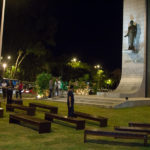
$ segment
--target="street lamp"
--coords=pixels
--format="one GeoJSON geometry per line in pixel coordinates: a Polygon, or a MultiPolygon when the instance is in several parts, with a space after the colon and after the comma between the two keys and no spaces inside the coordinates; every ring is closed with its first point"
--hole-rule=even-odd
{"type": "Polygon", "coordinates": [[[1,24],[0,37],[0,63],[1,61],[1,56],[2,50],[2,46],[3,34],[4,22],[5,8],[6,0],[3,0],[2,13],[1,20],[1,24]]]}
{"type": "Polygon", "coordinates": [[[101,65],[95,65],[94,68],[96,69],[100,69],[101,67],[101,65]]]}
{"type": "Polygon", "coordinates": [[[108,90],[109,90],[109,86],[112,84],[112,80],[111,79],[107,79],[109,80],[106,80],[106,82],[108,90]]]}
{"type": "Polygon", "coordinates": [[[77,60],[77,58],[73,58],[72,61],[72,62],[76,62],[77,60]]]}
{"type": "Polygon", "coordinates": [[[11,58],[11,56],[9,56],[6,58],[10,60],[11,58]]]}

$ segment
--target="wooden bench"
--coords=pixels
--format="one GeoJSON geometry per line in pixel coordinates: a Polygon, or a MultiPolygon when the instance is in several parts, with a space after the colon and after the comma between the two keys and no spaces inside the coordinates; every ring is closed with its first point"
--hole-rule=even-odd
{"type": "Polygon", "coordinates": [[[2,118],[4,113],[4,109],[2,108],[0,108],[0,118],[2,118]]]}
{"type": "Polygon", "coordinates": [[[6,104],[6,111],[14,111],[14,109],[18,109],[22,110],[27,111],[27,115],[35,115],[35,108],[34,107],[30,107],[21,105],[13,104],[6,104]]]}
{"type": "Polygon", "coordinates": [[[21,120],[22,122],[26,122],[35,126],[39,128],[38,129],[39,133],[46,133],[51,131],[51,123],[52,122],[41,119],[26,115],[20,114],[10,114],[9,117],[9,123],[15,123],[20,124],[21,120]]]}
{"type": "Polygon", "coordinates": [[[15,104],[23,105],[23,101],[21,100],[12,100],[12,103],[15,104]]]}
{"type": "Polygon", "coordinates": [[[78,119],[65,116],[61,116],[56,114],[48,113],[46,111],[45,115],[45,119],[51,121],[53,121],[53,119],[56,119],[68,122],[76,124],[76,128],[77,130],[80,129],[84,129],[85,127],[85,120],[80,120],[78,119]]]}
{"type": "Polygon", "coordinates": [[[143,139],[144,141],[144,145],[147,145],[148,136],[147,133],[131,132],[115,131],[104,131],[95,129],[91,130],[86,129],[84,132],[84,141],[85,143],[87,139],[87,135],[90,135],[103,136],[118,138],[129,139],[143,139]]]}
{"type": "Polygon", "coordinates": [[[58,107],[48,105],[39,103],[29,103],[29,106],[32,107],[38,107],[50,110],[51,113],[57,114],[58,110],[58,107]]]}
{"type": "Polygon", "coordinates": [[[100,127],[106,127],[107,125],[107,120],[109,119],[99,116],[97,116],[85,113],[81,112],[74,112],[74,114],[78,117],[85,118],[90,120],[99,121],[100,123],[100,127]]]}
{"type": "Polygon", "coordinates": [[[115,126],[114,129],[119,131],[123,131],[136,132],[145,132],[149,134],[150,134],[150,128],[134,127],[125,127],[115,126]]]}
{"type": "Polygon", "coordinates": [[[131,122],[127,124],[131,127],[146,127],[150,128],[150,123],[141,123],[131,122]]]}

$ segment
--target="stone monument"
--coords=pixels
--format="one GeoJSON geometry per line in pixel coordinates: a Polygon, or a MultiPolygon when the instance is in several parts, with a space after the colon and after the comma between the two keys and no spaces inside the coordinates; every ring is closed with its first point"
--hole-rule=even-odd
{"type": "Polygon", "coordinates": [[[123,35],[122,40],[123,38],[122,53],[122,71],[120,83],[116,90],[114,90],[114,92],[108,94],[107,96],[110,97],[121,97],[119,98],[126,97],[150,97],[150,0],[124,0],[123,19],[123,35]],[[125,38],[124,35],[128,36],[128,38],[125,38]]]}

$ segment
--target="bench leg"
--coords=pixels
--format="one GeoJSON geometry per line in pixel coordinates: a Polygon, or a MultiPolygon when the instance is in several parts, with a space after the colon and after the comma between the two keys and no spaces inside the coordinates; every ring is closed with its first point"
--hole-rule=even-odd
{"type": "Polygon", "coordinates": [[[53,109],[49,111],[52,113],[57,114],[58,110],[57,109],[53,109]]]}
{"type": "Polygon", "coordinates": [[[79,130],[81,130],[85,128],[85,122],[81,122],[83,123],[80,122],[78,123],[77,124],[76,129],[79,130]]]}
{"type": "Polygon", "coordinates": [[[49,121],[53,122],[53,118],[49,117],[50,116],[45,115],[45,120],[49,120],[49,121]]]}
{"type": "Polygon", "coordinates": [[[86,141],[87,135],[84,131],[84,144],[86,141]]]}
{"type": "Polygon", "coordinates": [[[48,124],[40,124],[39,127],[39,133],[49,133],[51,130],[51,123],[46,123],[48,124]]]}
{"type": "Polygon", "coordinates": [[[10,111],[14,112],[14,108],[10,107],[6,107],[6,111],[10,111]]]}
{"type": "Polygon", "coordinates": [[[35,110],[28,110],[27,112],[27,116],[28,115],[34,116],[35,114],[35,110]]]}
{"type": "Polygon", "coordinates": [[[107,119],[106,119],[102,121],[100,121],[100,127],[106,127],[107,125],[107,119]]]}
{"type": "Polygon", "coordinates": [[[21,122],[15,119],[10,117],[9,119],[9,123],[14,123],[19,124],[21,122]]]}
{"type": "Polygon", "coordinates": [[[2,118],[4,113],[3,114],[3,110],[1,110],[0,113],[0,118],[2,118]]]}
{"type": "Polygon", "coordinates": [[[148,145],[147,144],[147,138],[144,138],[144,146],[148,145]]]}

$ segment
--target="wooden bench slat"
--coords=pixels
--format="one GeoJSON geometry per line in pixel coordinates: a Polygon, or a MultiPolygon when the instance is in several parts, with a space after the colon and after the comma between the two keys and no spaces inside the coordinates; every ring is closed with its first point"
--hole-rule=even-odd
{"type": "Polygon", "coordinates": [[[38,128],[39,133],[46,133],[51,131],[51,123],[52,122],[48,121],[38,118],[36,118],[31,116],[20,114],[10,114],[9,119],[9,123],[20,123],[20,121],[26,122],[31,124],[37,126],[38,128]]]}
{"type": "Polygon", "coordinates": [[[143,139],[144,141],[144,145],[148,144],[147,143],[148,138],[148,134],[146,133],[132,132],[116,131],[108,131],[96,130],[98,129],[94,130],[95,129],[91,130],[86,129],[84,132],[84,142],[86,142],[87,136],[88,135],[104,136],[112,137],[117,138],[132,139],[143,139]]]}
{"type": "Polygon", "coordinates": [[[45,115],[45,119],[48,120],[53,121],[53,119],[56,119],[68,122],[76,124],[76,129],[84,129],[85,127],[85,120],[82,120],[74,118],[64,116],[56,115],[58,114],[47,113],[46,111],[45,115]]]}
{"type": "Polygon", "coordinates": [[[6,111],[14,111],[14,109],[18,109],[22,110],[27,111],[27,114],[30,115],[35,115],[35,108],[34,107],[30,107],[21,105],[13,104],[6,104],[6,111]]]}
{"type": "Polygon", "coordinates": [[[130,122],[127,124],[131,127],[146,127],[150,128],[150,123],[142,123],[134,122],[130,122]]]}
{"type": "Polygon", "coordinates": [[[23,105],[23,101],[21,100],[14,100],[13,98],[12,103],[14,104],[18,104],[23,105]]]}
{"type": "Polygon", "coordinates": [[[107,118],[100,116],[93,115],[81,112],[79,112],[75,111],[74,114],[79,117],[84,118],[91,120],[98,121],[100,122],[100,126],[102,127],[106,127],[107,126],[107,122],[108,118],[107,118]]]}
{"type": "Polygon", "coordinates": [[[51,113],[57,114],[58,110],[58,107],[53,106],[39,103],[32,102],[34,103],[29,103],[29,106],[32,107],[38,107],[42,108],[49,109],[51,113]]]}
{"type": "Polygon", "coordinates": [[[123,127],[117,126],[113,128],[116,130],[121,131],[125,131],[138,132],[145,132],[149,134],[150,134],[150,127],[148,130],[148,128],[134,127],[123,127]]]}

